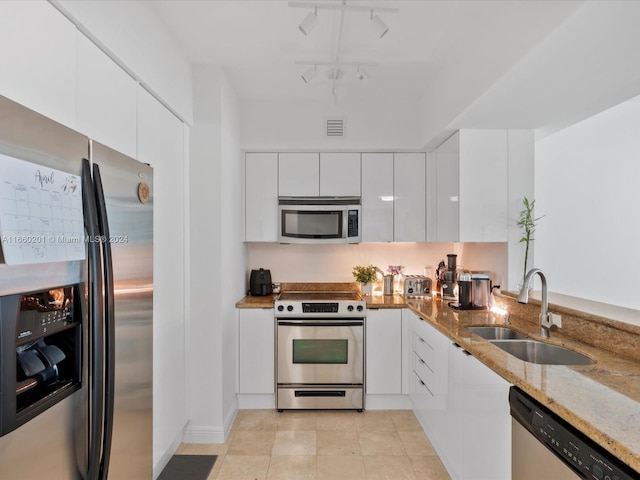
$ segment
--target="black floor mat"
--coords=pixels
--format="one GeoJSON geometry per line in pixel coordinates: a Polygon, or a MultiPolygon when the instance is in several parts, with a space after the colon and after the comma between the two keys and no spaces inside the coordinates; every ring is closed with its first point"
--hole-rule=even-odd
{"type": "Polygon", "coordinates": [[[158,480],[206,480],[211,472],[217,458],[217,455],[173,455],[169,462],[158,478],[158,480]]]}

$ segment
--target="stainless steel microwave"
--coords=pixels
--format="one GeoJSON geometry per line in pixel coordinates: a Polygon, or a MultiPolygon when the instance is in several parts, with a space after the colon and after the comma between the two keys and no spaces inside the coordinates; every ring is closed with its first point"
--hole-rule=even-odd
{"type": "Polygon", "coordinates": [[[280,243],[332,244],[361,242],[361,206],[359,197],[279,197],[278,222],[280,243]]]}

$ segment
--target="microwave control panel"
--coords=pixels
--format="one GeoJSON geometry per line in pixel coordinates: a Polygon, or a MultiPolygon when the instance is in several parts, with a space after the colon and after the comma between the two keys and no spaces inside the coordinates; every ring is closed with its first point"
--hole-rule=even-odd
{"type": "Polygon", "coordinates": [[[359,237],[359,219],[358,210],[348,210],[348,232],[347,237],[359,237]]]}

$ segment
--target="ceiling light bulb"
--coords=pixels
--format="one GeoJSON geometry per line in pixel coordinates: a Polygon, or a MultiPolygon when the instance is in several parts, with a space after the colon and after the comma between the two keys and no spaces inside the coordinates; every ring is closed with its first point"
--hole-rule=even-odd
{"type": "Polygon", "coordinates": [[[317,13],[317,6],[312,13],[311,11],[303,20],[299,25],[299,29],[304,35],[308,35],[313,29],[316,25],[318,20],[317,13]]]}
{"type": "Polygon", "coordinates": [[[371,20],[373,24],[377,34],[379,34],[379,38],[382,38],[388,31],[389,30],[387,26],[381,19],[378,15],[374,15],[373,10],[371,10],[371,20]]]}
{"type": "Polygon", "coordinates": [[[303,81],[308,84],[316,75],[317,73],[317,66],[314,66],[306,71],[302,76],[303,81]]]}

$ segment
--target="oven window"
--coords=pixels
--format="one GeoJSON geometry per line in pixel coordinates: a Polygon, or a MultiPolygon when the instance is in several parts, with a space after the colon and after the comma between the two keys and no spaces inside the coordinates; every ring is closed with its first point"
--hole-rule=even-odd
{"type": "Polygon", "coordinates": [[[293,339],[293,364],[348,364],[348,340],[336,339],[298,339],[300,340],[293,339]]]}
{"type": "Polygon", "coordinates": [[[342,211],[304,211],[282,210],[282,235],[291,237],[302,238],[342,238],[342,211]]]}

